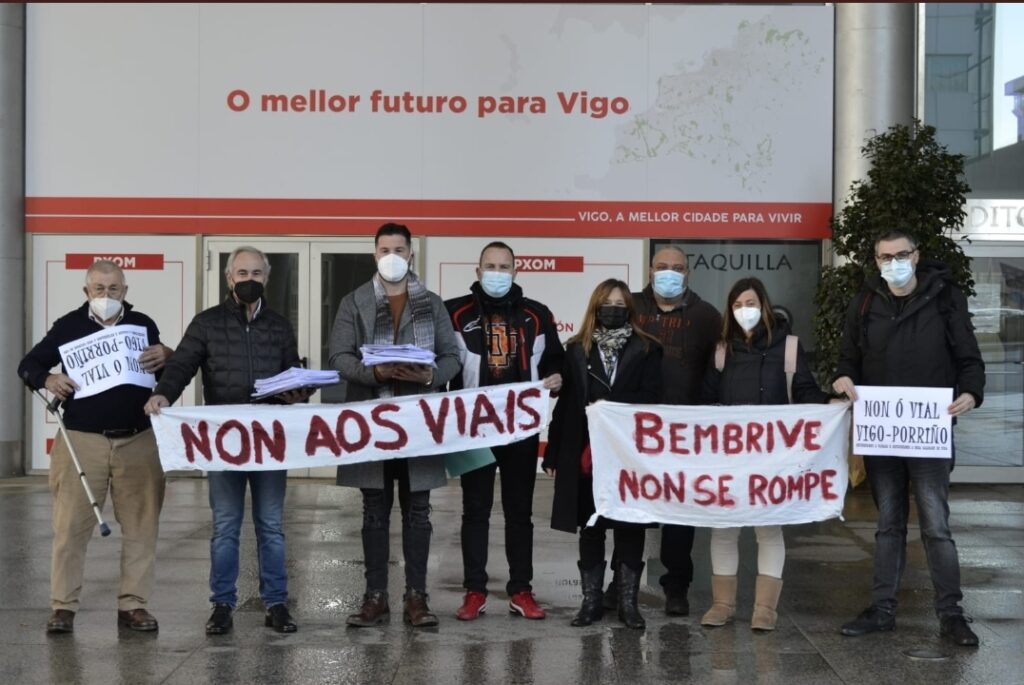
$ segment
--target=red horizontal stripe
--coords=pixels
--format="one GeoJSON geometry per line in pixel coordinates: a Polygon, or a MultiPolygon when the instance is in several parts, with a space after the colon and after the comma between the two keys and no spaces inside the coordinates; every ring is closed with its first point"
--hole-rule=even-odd
{"type": "Polygon", "coordinates": [[[86,253],[82,254],[70,253],[65,254],[65,269],[87,269],[95,262],[99,260],[107,260],[114,261],[124,270],[162,270],[164,266],[164,254],[123,254],[111,252],[110,253],[92,254],[86,253]]]}
{"type": "Polygon", "coordinates": [[[486,236],[491,235],[613,237],[793,238],[820,239],[829,237],[830,203],[660,202],[624,201],[384,200],[169,198],[114,198],[26,197],[26,231],[38,233],[261,234],[348,235],[372,235],[383,221],[409,222],[417,234],[432,236],[486,236]]]}

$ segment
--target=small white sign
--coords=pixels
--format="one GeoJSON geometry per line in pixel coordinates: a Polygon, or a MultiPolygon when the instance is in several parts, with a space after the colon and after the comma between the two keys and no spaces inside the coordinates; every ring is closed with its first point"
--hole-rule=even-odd
{"type": "Polygon", "coordinates": [[[139,357],[148,345],[148,333],[146,327],[134,325],[118,325],[103,330],[58,347],[65,372],[80,388],[75,392],[75,399],[86,398],[122,384],[135,384],[149,389],[155,386],[155,376],[143,370],[139,363],[139,357]]]}
{"type": "Polygon", "coordinates": [[[856,386],[857,399],[853,406],[853,453],[865,456],[879,455],[886,456],[937,458],[952,458],[952,418],[947,410],[953,399],[953,388],[864,386],[856,386]]]}

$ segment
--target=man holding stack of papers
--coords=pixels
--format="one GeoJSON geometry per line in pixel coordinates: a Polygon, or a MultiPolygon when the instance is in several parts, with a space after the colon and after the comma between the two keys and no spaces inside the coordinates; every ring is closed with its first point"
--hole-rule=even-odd
{"type": "MultiPolygon", "coordinates": [[[[459,350],[450,318],[440,298],[425,288],[408,268],[413,258],[411,236],[406,226],[391,223],[381,226],[375,237],[376,275],[342,300],[332,332],[328,360],[346,383],[346,402],[442,391],[460,369],[459,350]],[[417,356],[407,358],[408,346],[431,352],[436,358],[417,356]],[[365,345],[372,345],[373,356],[363,352],[365,345]]],[[[427,605],[426,576],[431,534],[429,490],[447,484],[444,456],[428,456],[411,459],[396,459],[339,466],[338,484],[362,489],[364,508],[362,535],[366,573],[366,592],[360,611],[348,617],[348,625],[359,627],[376,625],[389,619],[388,590],[389,529],[396,480],[402,513],[402,529],[405,575],[404,619],[415,627],[436,625],[438,621],[427,605]]]]}

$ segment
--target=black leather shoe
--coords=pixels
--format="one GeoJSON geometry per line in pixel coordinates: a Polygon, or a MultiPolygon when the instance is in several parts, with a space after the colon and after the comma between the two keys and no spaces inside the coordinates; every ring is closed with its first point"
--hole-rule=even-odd
{"type": "Polygon", "coordinates": [[[56,634],[73,632],[73,628],[75,612],[68,610],[58,609],[53,611],[47,623],[46,628],[47,633],[56,634]]]}
{"type": "Polygon", "coordinates": [[[131,610],[118,610],[118,625],[127,627],[133,630],[144,632],[158,631],[158,622],[145,608],[139,608],[131,610]]]}
{"type": "Polygon", "coordinates": [[[842,635],[855,637],[875,632],[891,631],[895,629],[895,615],[876,607],[869,607],[854,620],[843,625],[841,631],[842,635]]]}
{"type": "Polygon", "coordinates": [[[664,610],[667,615],[672,616],[689,616],[690,608],[686,591],[670,590],[666,590],[664,610]]]}
{"type": "Polygon", "coordinates": [[[233,626],[233,609],[229,604],[221,603],[216,603],[205,629],[207,635],[221,635],[230,632],[233,626]]]}
{"type": "Polygon", "coordinates": [[[276,632],[283,633],[291,633],[297,631],[297,626],[290,614],[285,604],[278,604],[272,606],[267,610],[265,618],[265,627],[272,627],[276,632]]]}
{"type": "Polygon", "coordinates": [[[967,624],[974,620],[962,615],[951,615],[940,618],[940,637],[962,646],[979,646],[979,640],[977,636],[970,628],[967,624]]]}

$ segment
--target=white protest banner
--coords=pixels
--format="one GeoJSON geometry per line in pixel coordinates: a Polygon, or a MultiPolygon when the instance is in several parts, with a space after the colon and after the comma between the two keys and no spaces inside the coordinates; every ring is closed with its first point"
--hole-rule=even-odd
{"type": "Polygon", "coordinates": [[[240,471],[290,469],[352,464],[361,462],[436,455],[507,444],[535,435],[544,428],[550,394],[539,381],[434,394],[405,396],[351,404],[309,405],[226,405],[168,408],[151,417],[163,469],[235,470],[240,471]]]}
{"type": "Polygon", "coordinates": [[[849,415],[845,404],[740,406],[698,406],[632,405],[600,401],[587,408],[594,477],[593,488],[597,514],[618,521],[641,523],[655,522],[706,527],[730,527],[805,523],[841,516],[848,477],[847,463],[849,415]]]}
{"type": "Polygon", "coordinates": [[[947,411],[954,397],[952,388],[866,386],[857,385],[856,390],[858,398],[853,407],[854,435],[854,453],[866,456],[873,455],[928,458],[952,458],[952,417],[947,411]]]}
{"type": "Polygon", "coordinates": [[[59,351],[65,372],[80,388],[75,393],[75,399],[86,398],[122,384],[135,384],[149,389],[155,386],[155,376],[143,370],[138,361],[139,356],[148,345],[148,335],[146,327],[134,325],[117,325],[60,346],[59,351]]]}

